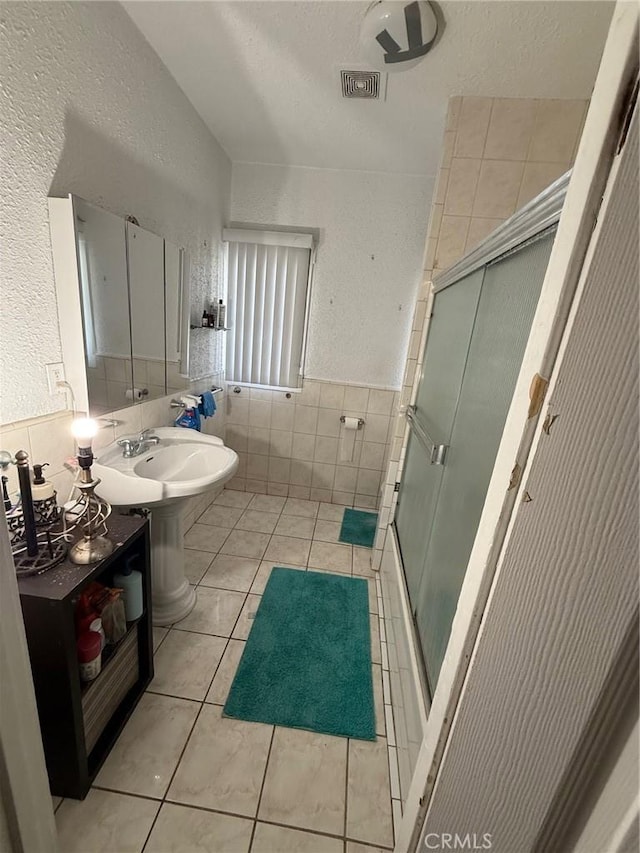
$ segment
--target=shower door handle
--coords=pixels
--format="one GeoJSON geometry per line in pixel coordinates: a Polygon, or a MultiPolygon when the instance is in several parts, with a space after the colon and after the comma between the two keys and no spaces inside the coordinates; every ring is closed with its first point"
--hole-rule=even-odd
{"type": "Polygon", "coordinates": [[[407,406],[406,411],[406,416],[412,431],[423,446],[427,452],[431,464],[440,465],[444,465],[447,450],[449,446],[442,444],[436,444],[428,434],[416,416],[416,406],[407,406]]]}

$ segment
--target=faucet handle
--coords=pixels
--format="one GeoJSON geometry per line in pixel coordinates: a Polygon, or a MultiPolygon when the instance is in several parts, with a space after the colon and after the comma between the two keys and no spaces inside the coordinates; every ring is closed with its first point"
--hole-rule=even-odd
{"type": "Polygon", "coordinates": [[[135,443],[136,443],[134,439],[126,438],[122,438],[117,440],[116,444],[123,448],[124,455],[128,455],[131,454],[132,449],[135,443]]]}
{"type": "Polygon", "coordinates": [[[157,438],[153,432],[153,428],[149,428],[142,430],[139,436],[139,441],[143,441],[152,438],[157,438]]]}

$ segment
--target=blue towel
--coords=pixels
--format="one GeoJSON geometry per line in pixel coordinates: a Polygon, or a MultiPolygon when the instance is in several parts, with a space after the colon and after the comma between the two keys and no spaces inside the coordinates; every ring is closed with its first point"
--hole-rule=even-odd
{"type": "Polygon", "coordinates": [[[201,402],[198,408],[199,412],[206,418],[210,417],[214,415],[217,407],[213,393],[210,391],[205,391],[199,395],[201,398],[201,402]]]}

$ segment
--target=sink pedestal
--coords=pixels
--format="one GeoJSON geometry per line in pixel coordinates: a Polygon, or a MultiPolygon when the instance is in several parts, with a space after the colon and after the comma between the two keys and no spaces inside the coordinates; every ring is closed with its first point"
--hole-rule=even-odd
{"type": "Polygon", "coordinates": [[[169,625],[186,617],[192,610],[196,602],[195,590],[186,579],[184,573],[183,510],[186,500],[177,500],[165,504],[157,505],[152,508],[151,526],[151,561],[153,624],[160,626],[169,625]]]}

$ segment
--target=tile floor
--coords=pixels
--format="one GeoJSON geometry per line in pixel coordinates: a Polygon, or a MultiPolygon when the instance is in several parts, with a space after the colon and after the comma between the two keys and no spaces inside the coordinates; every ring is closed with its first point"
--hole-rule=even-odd
{"type": "Polygon", "coordinates": [[[204,512],[185,535],[188,578],[197,587],[198,601],[190,616],[175,625],[154,629],[155,676],[96,779],[85,801],[55,801],[61,853],[188,853],[371,853],[393,849],[393,816],[399,817],[397,770],[386,658],[380,584],[370,566],[370,550],[338,543],[343,506],[226,490],[204,512]],[[369,583],[377,742],[365,742],[258,723],[222,718],[222,708],[273,564],[363,576],[369,583]]]}

